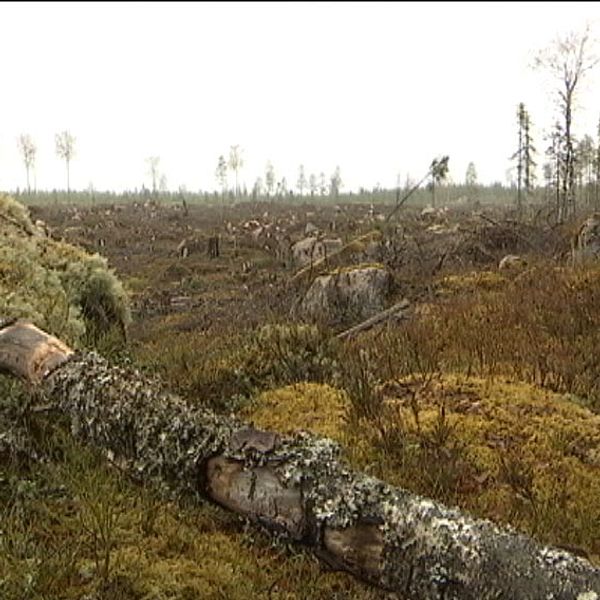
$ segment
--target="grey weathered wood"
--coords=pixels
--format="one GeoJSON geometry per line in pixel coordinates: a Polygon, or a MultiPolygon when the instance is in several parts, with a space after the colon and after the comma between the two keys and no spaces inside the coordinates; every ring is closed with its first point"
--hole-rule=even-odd
{"type": "Polygon", "coordinates": [[[407,311],[410,306],[410,302],[404,298],[403,300],[356,325],[336,335],[337,339],[347,339],[363,331],[370,329],[378,324],[391,319],[407,319],[408,317],[407,311]]]}
{"type": "Polygon", "coordinates": [[[70,417],[75,436],[100,448],[136,477],[165,481],[175,488],[190,490],[312,548],[320,558],[375,585],[400,593],[400,597],[423,600],[551,599],[558,600],[600,600],[600,570],[583,558],[545,546],[509,528],[500,528],[489,521],[473,519],[463,513],[349,469],[340,460],[338,446],[330,440],[301,433],[289,438],[258,430],[197,405],[191,406],[136,370],[113,366],[95,353],[72,353],[65,345],[31,325],[18,322],[0,329],[0,368],[37,383],[58,409],[70,417]],[[35,362],[31,356],[51,356],[51,361],[40,369],[22,368],[35,362]]]}

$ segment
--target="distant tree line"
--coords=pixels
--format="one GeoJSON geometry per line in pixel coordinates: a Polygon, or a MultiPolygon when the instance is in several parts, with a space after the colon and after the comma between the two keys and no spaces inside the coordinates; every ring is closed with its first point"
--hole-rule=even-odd
{"type": "MultiPolygon", "coordinates": [[[[579,207],[600,209],[600,120],[596,131],[597,141],[589,133],[577,140],[573,128],[575,103],[579,98],[581,83],[598,62],[592,51],[589,26],[580,33],[572,33],[558,38],[535,57],[534,66],[548,73],[553,80],[557,117],[551,129],[544,134],[545,147],[542,167],[543,183],[538,187],[536,174],[538,151],[533,141],[531,116],[524,102],[518,103],[516,113],[516,147],[510,158],[512,166],[508,173],[509,188],[499,183],[486,187],[479,184],[475,163],[471,161],[468,165],[463,183],[455,183],[447,171],[442,178],[430,177],[426,188],[415,195],[415,200],[429,197],[429,204],[435,207],[439,200],[446,204],[458,201],[484,199],[490,189],[506,200],[508,189],[513,193],[512,202],[520,216],[526,206],[543,202],[553,209],[557,223],[572,217],[579,207]]],[[[245,165],[244,151],[239,145],[231,145],[228,153],[218,156],[215,172],[218,191],[190,193],[181,188],[177,194],[169,193],[166,176],[160,165],[160,157],[152,156],[146,159],[151,187],[125,193],[122,197],[163,199],[186,198],[190,201],[238,201],[246,199],[257,201],[363,201],[372,203],[397,201],[402,187],[399,173],[396,189],[385,190],[378,184],[371,189],[361,188],[356,194],[342,192],[344,186],[339,165],[328,177],[324,171],[307,173],[304,164],[300,164],[295,184],[290,185],[285,176],[278,175],[272,162],[268,160],[263,174],[257,177],[250,190],[240,183],[240,174],[245,165]],[[233,184],[228,183],[232,174],[233,184]]],[[[55,136],[56,155],[65,163],[67,198],[70,194],[70,167],[75,154],[75,137],[66,129],[55,136]]],[[[30,135],[22,134],[18,139],[19,151],[25,167],[27,195],[32,193],[31,176],[35,176],[37,148],[30,135]]],[[[404,189],[409,191],[414,184],[407,174],[404,189]]],[[[99,194],[91,190],[83,198],[98,198],[99,194]]],[[[60,193],[52,192],[55,199],[60,193]]]]}
{"type": "MultiPolygon", "coordinates": [[[[247,187],[241,188],[238,182],[239,172],[244,164],[240,145],[231,146],[228,160],[223,153],[218,157],[215,177],[223,197],[237,198],[248,195],[247,187]],[[235,186],[231,190],[228,185],[228,171],[234,172],[235,178],[235,186]]],[[[338,197],[343,184],[341,176],[341,170],[339,165],[328,179],[323,171],[318,176],[313,173],[307,178],[304,165],[300,164],[298,173],[298,177],[295,188],[298,196],[302,199],[307,192],[311,198],[317,195],[323,196],[327,195],[338,197]]],[[[277,179],[273,163],[269,160],[265,167],[264,177],[258,176],[253,184],[251,195],[253,199],[263,197],[281,199],[288,196],[294,196],[294,188],[290,187],[285,175],[281,179],[277,179]]]]}

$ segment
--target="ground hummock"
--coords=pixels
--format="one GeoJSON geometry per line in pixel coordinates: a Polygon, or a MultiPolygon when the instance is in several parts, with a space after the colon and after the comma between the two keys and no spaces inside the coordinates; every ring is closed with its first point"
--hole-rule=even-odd
{"type": "Polygon", "coordinates": [[[90,254],[77,247],[50,237],[43,223],[33,223],[27,208],[6,195],[0,195],[0,312],[4,317],[25,318],[71,344],[78,345],[87,334],[92,340],[114,329],[123,334],[130,319],[128,297],[121,283],[109,267],[106,259],[97,254],[90,254]]]}

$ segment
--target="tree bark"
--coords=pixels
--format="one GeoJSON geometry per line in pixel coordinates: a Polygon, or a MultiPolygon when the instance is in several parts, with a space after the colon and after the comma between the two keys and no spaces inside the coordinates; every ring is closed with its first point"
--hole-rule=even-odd
{"type": "Polygon", "coordinates": [[[208,238],[207,255],[211,258],[218,258],[220,254],[219,249],[219,237],[217,234],[216,236],[212,236],[208,238]]]}
{"type": "Polygon", "coordinates": [[[140,479],[165,481],[177,489],[193,491],[282,535],[311,547],[321,559],[379,587],[397,592],[402,598],[425,600],[459,600],[514,599],[596,600],[600,599],[600,570],[587,561],[563,551],[546,547],[511,529],[502,529],[485,520],[476,520],[439,504],[346,468],[339,459],[339,448],[333,441],[301,433],[289,438],[258,430],[162,391],[158,382],[146,378],[134,369],[113,366],[95,353],[78,353],[29,323],[0,321],[0,369],[37,385],[59,410],[69,416],[75,436],[104,450],[111,459],[140,479]]]}

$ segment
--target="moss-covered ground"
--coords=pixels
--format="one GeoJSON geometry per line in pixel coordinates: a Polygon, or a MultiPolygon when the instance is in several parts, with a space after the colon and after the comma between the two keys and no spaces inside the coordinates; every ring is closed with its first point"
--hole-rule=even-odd
{"type": "MultiPolygon", "coordinates": [[[[383,327],[342,344],[329,330],[293,323],[287,317],[296,289],[283,285],[290,274],[272,254],[241,236],[235,244],[223,233],[222,256],[212,260],[201,251],[179,259],[175,248],[184,235],[204,240],[230,220],[237,226],[268,208],[191,210],[187,219],[170,207],[81,209],[54,207],[32,211],[54,228],[57,239],[37,235],[27,214],[6,199],[0,247],[1,308],[11,315],[28,317],[74,344],[94,345],[115,362],[125,359],[163,377],[164,384],[190,399],[253,422],[257,427],[288,433],[302,429],[337,440],[351,466],[408,489],[527,532],[542,541],[567,548],[600,564],[600,371],[594,359],[600,328],[600,272],[593,264],[575,270],[538,254],[522,269],[500,273],[494,263],[443,266],[422,274],[424,250],[411,264],[406,253],[384,257],[398,284],[419,306],[412,321],[383,327]],[[98,269],[108,274],[112,266],[125,287],[106,288],[130,293],[133,316],[126,347],[120,338],[84,335],[92,317],[73,290],[98,269]],[[65,242],[74,241],[92,250],[101,236],[104,257],[91,259],[65,242]],[[91,264],[83,272],[69,264],[91,264]]],[[[2,411],[29,435],[24,455],[3,455],[0,471],[0,597],[8,599],[110,599],[387,598],[386,593],[369,588],[345,574],[332,572],[300,548],[285,546],[226,511],[194,498],[175,498],[135,483],[93,451],[73,442],[64,423],[53,414],[23,412],[24,389],[5,378],[0,379],[2,411]]],[[[276,218],[287,219],[293,231],[296,208],[281,208],[276,218]]],[[[358,233],[354,224],[339,232],[345,243],[358,233]]],[[[312,215],[310,219],[325,227],[328,219],[312,215]]],[[[373,224],[365,221],[363,231],[372,231],[373,224]]]]}

